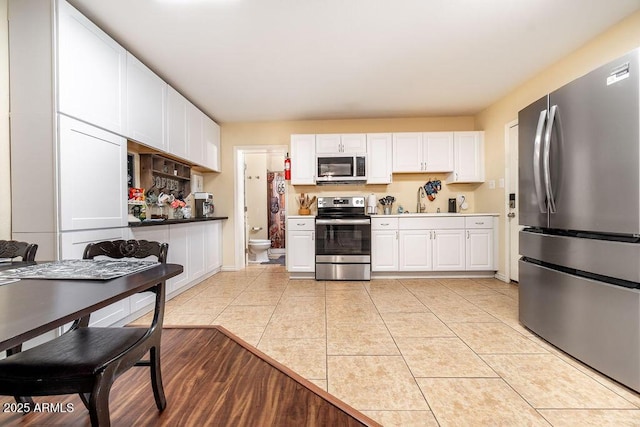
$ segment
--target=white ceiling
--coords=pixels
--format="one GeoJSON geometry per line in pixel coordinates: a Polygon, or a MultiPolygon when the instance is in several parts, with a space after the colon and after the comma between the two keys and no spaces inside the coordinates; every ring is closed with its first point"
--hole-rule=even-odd
{"type": "Polygon", "coordinates": [[[640,0],[111,0],[68,0],[76,7],[218,122],[313,119],[473,115],[502,97],[534,75],[640,8],[640,0]]]}

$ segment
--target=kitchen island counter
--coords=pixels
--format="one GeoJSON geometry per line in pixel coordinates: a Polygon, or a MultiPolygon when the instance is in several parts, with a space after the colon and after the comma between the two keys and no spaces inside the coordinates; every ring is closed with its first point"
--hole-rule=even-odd
{"type": "Polygon", "coordinates": [[[200,218],[178,219],[154,220],[143,221],[141,222],[129,222],[128,225],[130,227],[142,227],[164,225],[169,225],[190,223],[210,221],[225,220],[229,218],[226,216],[217,216],[215,217],[200,218]]]}

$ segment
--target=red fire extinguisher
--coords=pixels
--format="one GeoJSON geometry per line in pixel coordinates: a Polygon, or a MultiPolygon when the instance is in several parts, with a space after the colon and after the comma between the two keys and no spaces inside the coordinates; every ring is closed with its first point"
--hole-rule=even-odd
{"type": "Polygon", "coordinates": [[[288,152],[285,158],[284,165],[285,180],[290,180],[291,178],[291,161],[289,157],[289,153],[288,152]]]}

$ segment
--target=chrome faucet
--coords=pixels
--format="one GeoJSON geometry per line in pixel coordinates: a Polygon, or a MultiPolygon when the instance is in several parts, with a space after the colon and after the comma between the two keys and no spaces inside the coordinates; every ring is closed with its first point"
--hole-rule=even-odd
{"type": "Polygon", "coordinates": [[[417,213],[421,213],[425,211],[426,207],[422,202],[421,198],[422,199],[426,198],[426,192],[423,186],[419,186],[417,194],[417,206],[416,211],[417,213]]]}

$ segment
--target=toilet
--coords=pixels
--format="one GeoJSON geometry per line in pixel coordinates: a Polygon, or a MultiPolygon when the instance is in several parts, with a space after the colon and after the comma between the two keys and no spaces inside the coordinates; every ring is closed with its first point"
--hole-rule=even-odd
{"type": "Polygon", "coordinates": [[[269,261],[268,252],[271,246],[271,240],[265,239],[249,239],[248,245],[249,257],[248,263],[260,263],[269,261]]]}

